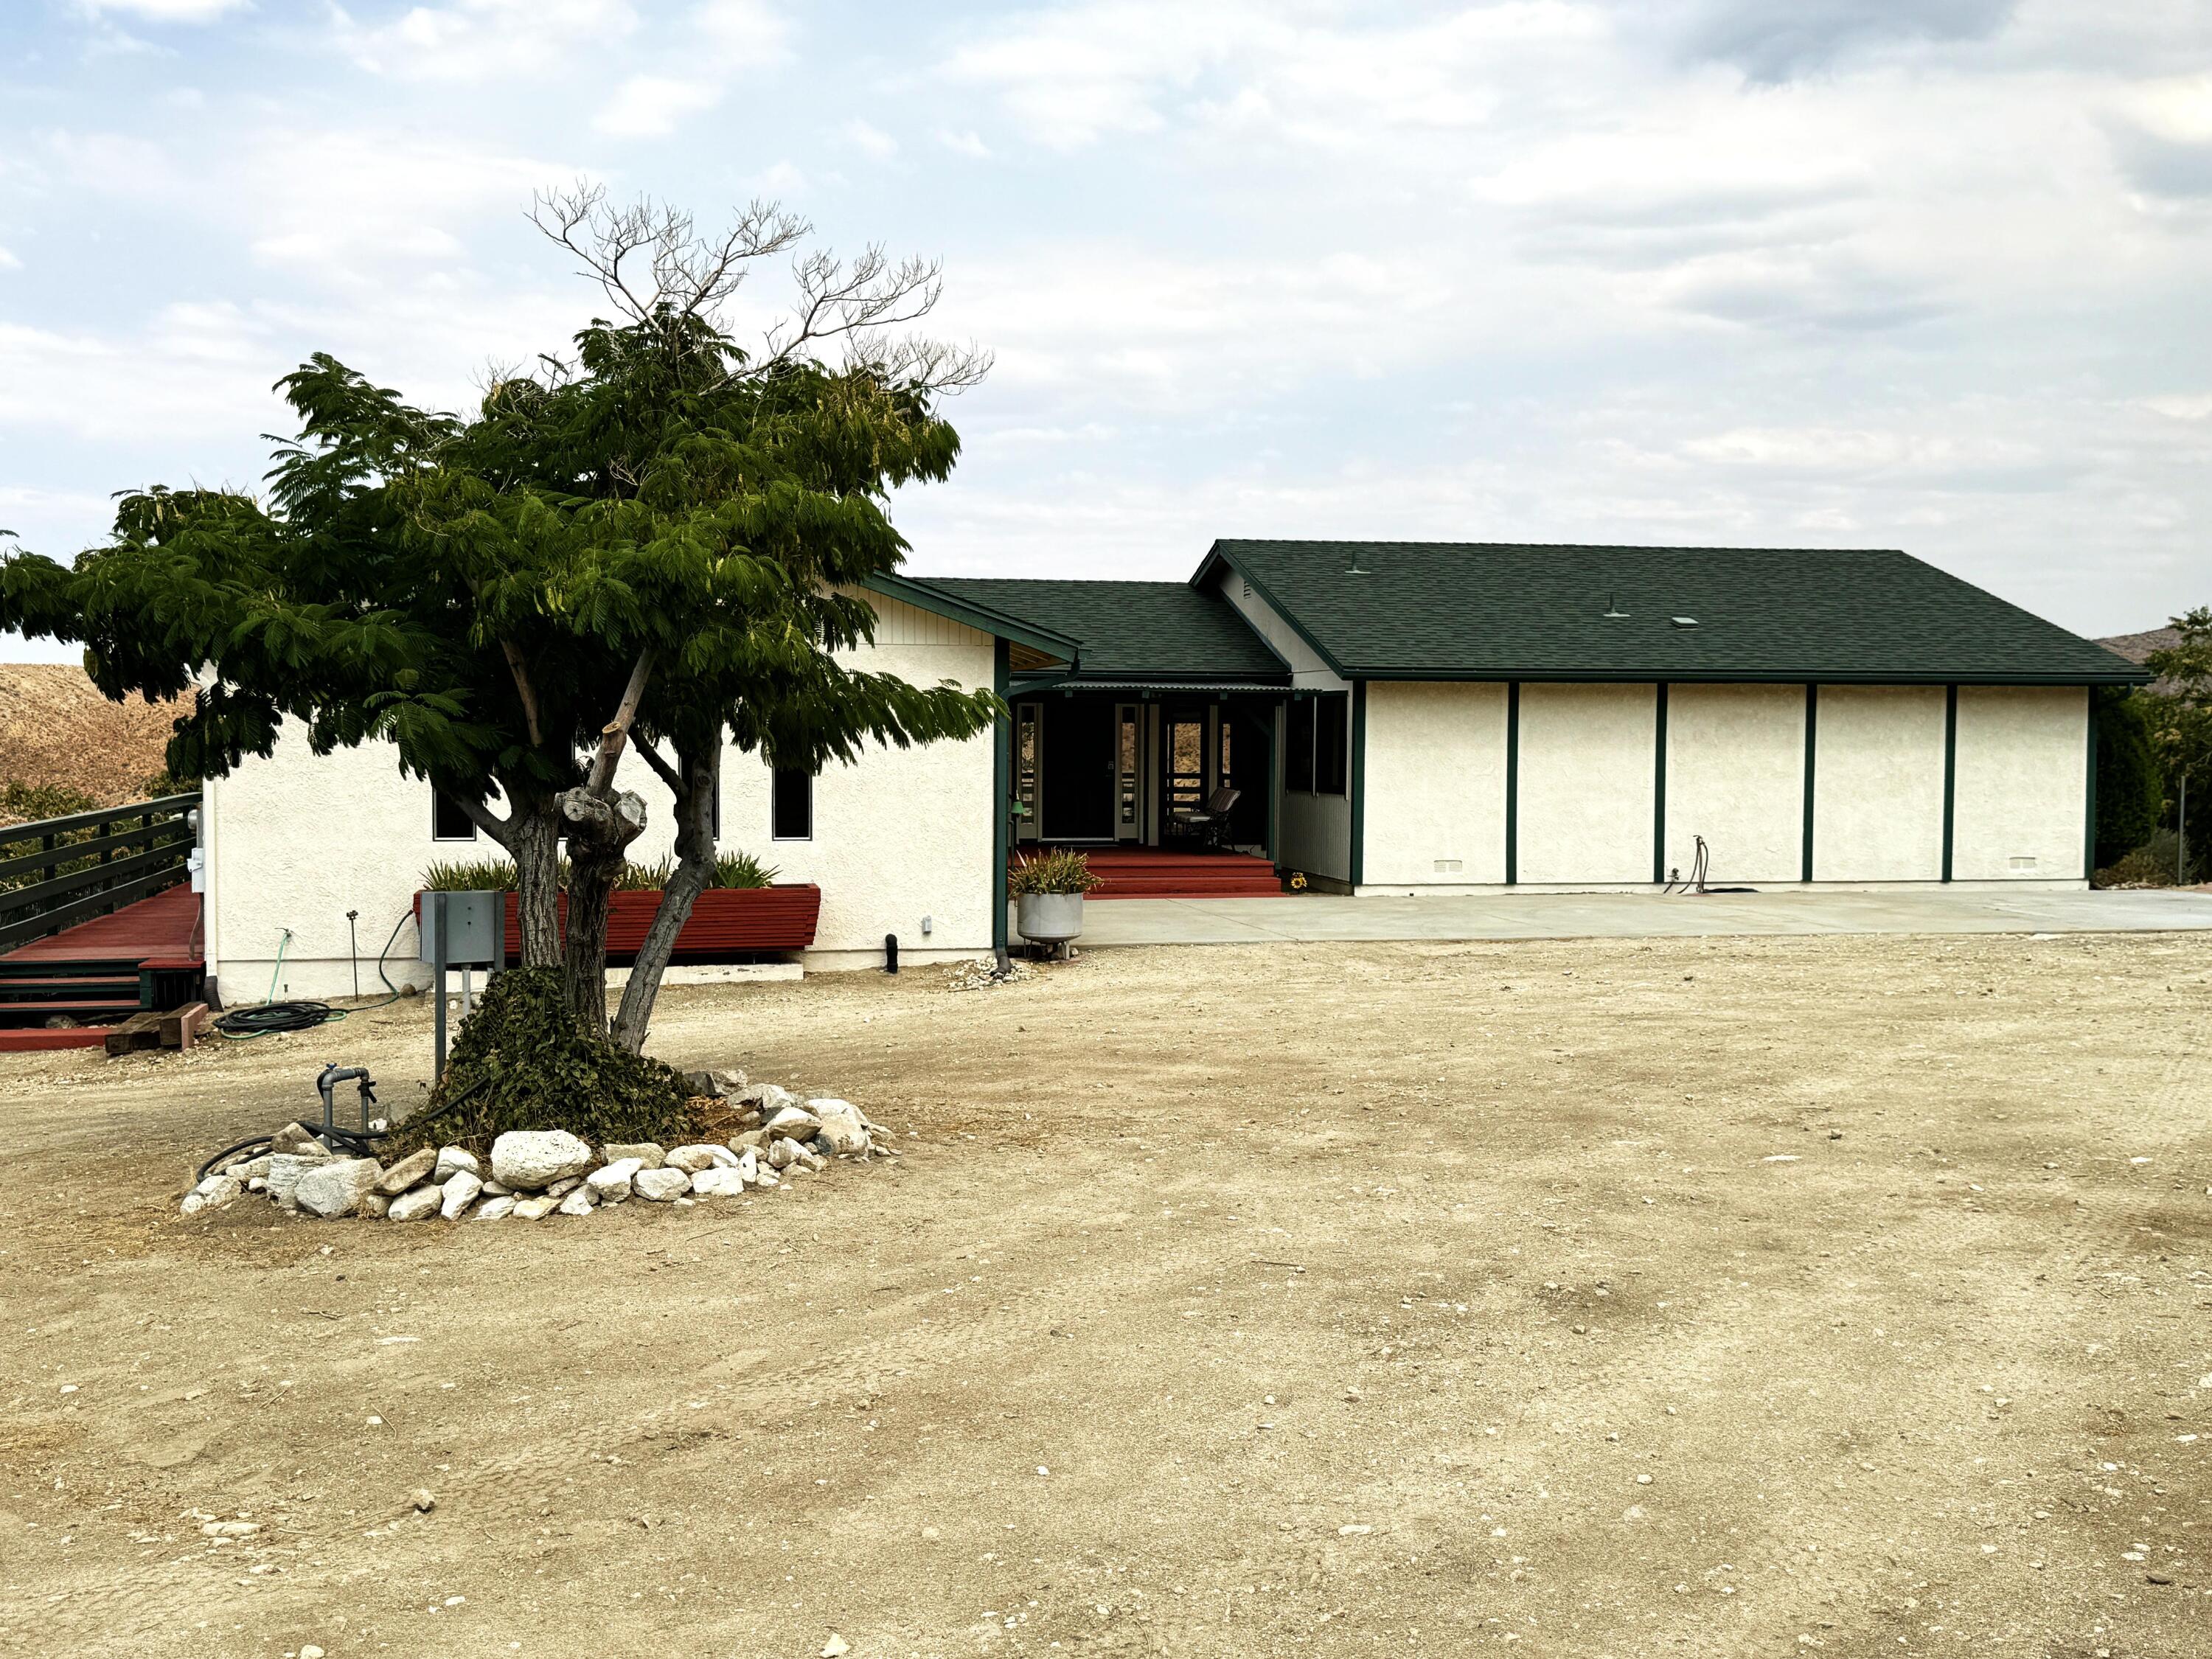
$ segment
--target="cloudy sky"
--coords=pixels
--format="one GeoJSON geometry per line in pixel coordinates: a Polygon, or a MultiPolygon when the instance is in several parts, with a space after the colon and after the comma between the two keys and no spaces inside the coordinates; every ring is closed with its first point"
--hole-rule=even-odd
{"type": "MultiPolygon", "coordinates": [[[[874,240],[945,260],[942,331],[995,349],[995,374],[954,408],[967,447],[957,477],[897,503],[916,573],[1182,576],[1217,535],[1901,546],[2085,633],[2139,629],[2211,596],[2212,5],[2182,0],[1531,0],[1482,5],[1261,0],[1079,0],[1036,6],[776,0],[8,0],[0,8],[0,524],[56,555],[98,539],[112,490],[159,481],[255,484],[285,415],[267,388],[310,350],[326,349],[423,402],[464,404],[485,368],[563,344],[594,297],[523,219],[532,191],[584,177],[691,206],[709,224],[752,197],[778,198],[846,249],[874,240]]],[[[780,298],[769,272],[746,297],[763,313],[780,298]]]]}

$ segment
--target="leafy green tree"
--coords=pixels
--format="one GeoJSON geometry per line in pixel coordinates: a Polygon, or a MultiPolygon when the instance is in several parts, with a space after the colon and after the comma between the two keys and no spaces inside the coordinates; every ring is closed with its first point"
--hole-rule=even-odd
{"type": "MultiPolygon", "coordinates": [[[[2193,823],[2212,823],[2212,607],[2201,606],[2171,620],[2180,635],[2176,646],[2149,653],[2145,665],[2159,677],[2156,690],[2145,697],[2145,712],[2152,747],[2162,767],[2167,802],[2180,830],[2179,811],[2185,795],[2193,823]]],[[[2203,833],[2189,834],[2190,842],[2203,844],[2203,833]]]]}
{"type": "Polygon", "coordinates": [[[852,761],[875,742],[902,745],[975,735],[1001,712],[995,695],[852,670],[836,657],[872,637],[873,613],[854,586],[898,565],[907,546],[885,512],[891,488],[947,476],[959,446],[938,404],[986,372],[984,355],[896,333],[936,304],[938,268],[868,251],[849,263],[815,251],[795,258],[793,313],[747,348],[726,330],[727,301],[758,262],[799,246],[810,227],[757,204],[720,238],[699,237],[688,215],[650,204],[615,209],[596,188],[540,198],[536,219],[597,284],[611,311],[575,336],[573,354],[497,377],[468,416],[423,411],[321,354],[279,382],[301,430],[276,452],[265,495],[155,486],[122,498],[112,540],[68,566],[18,552],[0,563],[0,626],[84,644],[88,672],[110,697],[201,690],[169,748],[173,772],[216,776],[270,749],[287,720],[319,752],[388,738],[404,772],[430,780],[514,860],[526,965],[561,967],[565,1000],[585,1032],[608,1034],[604,975],[609,899],[648,809],[615,781],[617,763],[633,748],[670,793],[678,860],[611,1030],[623,1048],[639,1048],[676,934],[714,869],[710,816],[726,741],[792,768],[852,761]],[[556,908],[562,841],[568,854],[566,928],[556,908]]]}
{"type": "Polygon", "coordinates": [[[2102,869],[2148,841],[2158,828],[2164,802],[2163,781],[2146,716],[2146,699],[2139,694],[2095,690],[2096,753],[2096,867],[2102,869]]]}

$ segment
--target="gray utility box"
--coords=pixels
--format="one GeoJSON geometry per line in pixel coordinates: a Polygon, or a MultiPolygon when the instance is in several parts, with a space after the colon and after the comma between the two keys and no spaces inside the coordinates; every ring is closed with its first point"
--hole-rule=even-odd
{"type": "Polygon", "coordinates": [[[423,892],[420,920],[421,958],[436,969],[459,967],[489,968],[500,965],[504,956],[504,893],[498,891],[423,892]]]}

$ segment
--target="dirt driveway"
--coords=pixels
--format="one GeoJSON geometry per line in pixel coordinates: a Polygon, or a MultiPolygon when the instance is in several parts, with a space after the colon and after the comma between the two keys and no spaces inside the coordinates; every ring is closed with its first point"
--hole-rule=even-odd
{"type": "Polygon", "coordinates": [[[2201,937],[2077,937],[1131,950],[1096,955],[1024,986],[953,994],[939,971],[670,994],[658,1052],[846,1094],[911,1137],[902,1164],[838,1167],[795,1193],[678,1212],[636,1203],[586,1219],[416,1226],[280,1222],[258,1204],[183,1221],[173,1208],[196,1157],[304,1105],[321,1060],[367,1060],[400,1101],[416,1090],[428,1042],[419,1001],[310,1035],[164,1060],[13,1057],[0,1069],[0,1652],[63,1655],[819,1655],[837,1634],[855,1658],[998,1653],[2185,1655],[2212,1653],[2212,962],[2201,937]],[[242,1542],[208,1539],[193,1511],[260,1523],[242,1542]]]}

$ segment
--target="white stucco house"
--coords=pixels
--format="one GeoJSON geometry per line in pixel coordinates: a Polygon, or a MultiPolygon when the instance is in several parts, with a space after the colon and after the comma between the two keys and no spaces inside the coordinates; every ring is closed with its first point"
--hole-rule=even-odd
{"type": "MultiPolygon", "coordinates": [[[[1237,540],[1217,542],[1187,582],[890,577],[871,587],[878,635],[854,659],[917,682],[996,688],[1010,707],[994,737],[869,757],[811,778],[773,776],[755,757],[734,752],[724,769],[719,839],[822,890],[810,968],[876,966],[893,935],[908,961],[978,955],[1005,939],[1004,866],[1031,844],[1092,848],[1123,894],[1168,891],[1220,870],[1305,884],[1348,894],[1653,890],[1692,872],[1701,842],[1713,885],[2085,884],[2094,837],[2094,688],[2141,683],[2136,665],[1900,552],[1237,540]],[[1226,823],[1200,848],[1177,817],[1233,789],[1226,823]]],[[[224,997],[265,995],[282,947],[281,997],[347,994],[357,937],[363,975],[433,860],[497,853],[376,747],[319,757],[287,742],[206,787],[206,957],[224,997]]],[[[633,855],[656,859],[671,841],[665,810],[633,855]]],[[[625,781],[655,804],[665,799],[641,765],[625,781]]],[[[393,947],[419,984],[411,922],[393,947]]]]}

